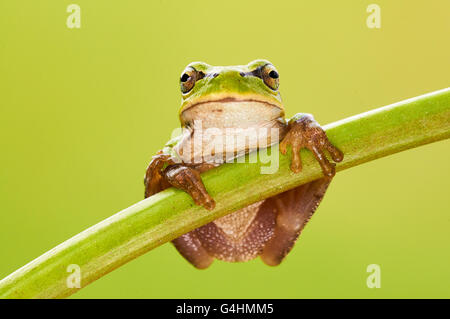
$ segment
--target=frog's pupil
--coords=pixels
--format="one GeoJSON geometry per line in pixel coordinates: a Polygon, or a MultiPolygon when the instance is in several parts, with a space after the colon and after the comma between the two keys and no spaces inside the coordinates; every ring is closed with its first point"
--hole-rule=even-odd
{"type": "Polygon", "coordinates": [[[190,76],[186,73],[184,73],[181,78],[181,82],[186,82],[189,78],[190,76]]]}
{"type": "Polygon", "coordinates": [[[269,76],[272,78],[276,79],[280,76],[279,75],[276,71],[272,70],[271,72],[270,70],[269,76]]]}

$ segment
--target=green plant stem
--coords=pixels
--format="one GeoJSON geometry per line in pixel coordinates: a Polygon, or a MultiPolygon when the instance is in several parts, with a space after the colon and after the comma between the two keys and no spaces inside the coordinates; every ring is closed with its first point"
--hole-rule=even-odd
{"type": "MultiPolygon", "coordinates": [[[[67,267],[72,264],[79,265],[81,272],[81,288],[140,255],[185,233],[246,205],[269,197],[321,177],[321,169],[308,150],[302,150],[303,172],[294,175],[289,169],[290,155],[279,155],[279,169],[273,174],[261,174],[260,168],[269,164],[263,164],[258,158],[256,163],[245,163],[225,164],[202,175],[206,187],[218,204],[212,212],[196,206],[188,195],[182,191],[171,188],[148,198],[124,210],[80,233],[44,254],[0,281],[0,298],[57,298],[66,297],[78,291],[78,288],[68,288],[67,283],[68,276],[67,267]]],[[[337,166],[337,171],[345,169],[394,153],[450,137],[450,89],[444,89],[348,118],[328,125],[324,127],[331,142],[342,150],[345,155],[344,161],[337,166]]],[[[250,158],[257,159],[254,153],[250,158]]]]}

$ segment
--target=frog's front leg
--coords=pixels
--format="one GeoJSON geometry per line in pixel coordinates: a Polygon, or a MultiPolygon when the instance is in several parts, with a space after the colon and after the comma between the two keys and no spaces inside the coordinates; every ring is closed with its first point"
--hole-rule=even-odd
{"type": "Polygon", "coordinates": [[[309,149],[319,163],[325,176],[332,177],[335,175],[335,163],[330,163],[325,155],[325,150],[329,152],[334,162],[341,162],[343,159],[343,154],[341,151],[331,144],[322,128],[314,119],[312,115],[308,114],[297,114],[288,121],[288,132],[281,142],[280,145],[280,150],[282,154],[286,154],[288,145],[291,145],[292,149],[292,156],[291,169],[295,174],[301,171],[302,167],[300,155],[300,151],[303,147],[309,149]]]}
{"type": "MultiPolygon", "coordinates": [[[[207,193],[199,175],[201,172],[208,168],[204,165],[198,169],[185,167],[181,165],[174,164],[174,161],[170,155],[164,154],[160,151],[157,155],[153,157],[147,169],[144,180],[145,188],[145,196],[146,198],[171,186],[175,186],[184,190],[189,189],[191,195],[196,203],[201,204],[208,208],[214,208],[214,202],[207,193]],[[202,194],[201,196],[194,194],[202,194]]],[[[213,258],[209,255],[203,247],[194,232],[192,231],[177,238],[172,241],[179,252],[190,262],[196,267],[200,269],[207,268],[213,262],[213,258]]]]}
{"type": "Polygon", "coordinates": [[[273,266],[278,265],[289,252],[303,229],[315,211],[323,197],[335,173],[335,165],[327,160],[324,152],[328,150],[334,162],[340,162],[343,158],[342,152],[332,145],[329,141],[325,133],[311,115],[307,114],[298,114],[288,122],[288,132],[280,144],[280,151],[285,155],[288,145],[292,145],[292,157],[291,170],[296,173],[301,171],[300,149],[305,148],[310,149],[321,166],[325,176],[321,178],[282,193],[268,199],[266,205],[272,208],[276,215],[276,223],[273,236],[266,244],[261,254],[262,260],[267,264],[273,266]]]}
{"type": "Polygon", "coordinates": [[[154,156],[147,169],[144,181],[145,185],[145,197],[147,197],[171,186],[173,186],[186,192],[191,196],[196,204],[203,206],[207,209],[210,210],[214,209],[215,203],[211,196],[207,192],[201,178],[200,173],[197,169],[181,164],[175,164],[175,162],[170,155],[161,154],[154,156]]]}

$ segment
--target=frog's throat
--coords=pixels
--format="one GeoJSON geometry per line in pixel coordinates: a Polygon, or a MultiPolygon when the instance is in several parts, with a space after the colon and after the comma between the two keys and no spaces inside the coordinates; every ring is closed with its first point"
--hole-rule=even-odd
{"type": "Polygon", "coordinates": [[[202,100],[191,104],[184,107],[181,113],[182,113],[189,109],[201,104],[212,103],[210,102],[218,103],[239,102],[251,102],[264,103],[270,106],[272,106],[280,109],[283,110],[283,106],[280,104],[275,104],[261,99],[251,98],[241,98],[229,97],[225,97],[223,98],[202,100]]]}
{"type": "Polygon", "coordinates": [[[194,120],[203,120],[207,126],[222,127],[240,127],[244,124],[244,127],[253,126],[259,126],[263,123],[284,117],[284,109],[282,105],[273,103],[264,99],[248,98],[225,97],[218,99],[205,99],[192,104],[185,108],[180,115],[180,120],[182,127],[190,126],[194,120]]]}

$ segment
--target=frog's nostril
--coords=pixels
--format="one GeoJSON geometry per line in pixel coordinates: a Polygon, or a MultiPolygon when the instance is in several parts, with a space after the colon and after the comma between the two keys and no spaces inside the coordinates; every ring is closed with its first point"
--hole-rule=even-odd
{"type": "Polygon", "coordinates": [[[220,73],[213,73],[212,76],[214,78],[220,75],[218,74],[220,73]]]}
{"type": "Polygon", "coordinates": [[[245,77],[246,74],[244,72],[240,72],[240,75],[243,77],[245,77]]]}

